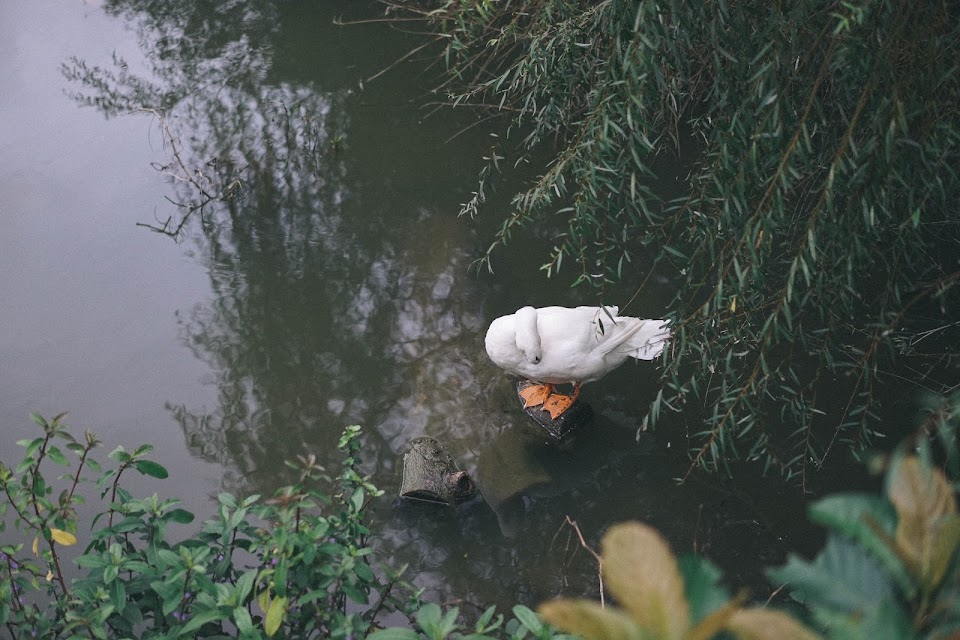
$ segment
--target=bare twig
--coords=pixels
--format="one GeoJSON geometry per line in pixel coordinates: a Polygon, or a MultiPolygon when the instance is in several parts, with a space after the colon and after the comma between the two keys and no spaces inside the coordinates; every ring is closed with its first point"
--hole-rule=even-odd
{"type": "Polygon", "coordinates": [[[587,544],[584,538],[577,522],[569,517],[569,515],[565,515],[564,521],[554,538],[557,536],[564,526],[570,526],[575,533],[579,541],[580,546],[588,552],[595,560],[598,566],[598,572],[599,591],[601,606],[605,608],[605,592],[603,578],[603,559],[596,551],[587,544]]]}

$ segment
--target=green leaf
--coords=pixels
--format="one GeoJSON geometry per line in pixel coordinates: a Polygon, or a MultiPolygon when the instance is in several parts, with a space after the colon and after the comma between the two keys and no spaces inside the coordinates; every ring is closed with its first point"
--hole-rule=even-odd
{"type": "Polygon", "coordinates": [[[362,581],[370,583],[375,581],[375,576],[369,565],[362,561],[358,561],[354,567],[354,571],[356,574],[362,581]]]}
{"type": "Polygon", "coordinates": [[[242,606],[238,606],[233,610],[232,617],[236,625],[238,631],[242,634],[247,634],[253,632],[254,628],[252,619],[246,608],[242,606]]]}
{"type": "Polygon", "coordinates": [[[274,590],[277,596],[286,597],[287,577],[289,563],[287,557],[282,557],[279,561],[274,573],[274,590]]]}
{"type": "Polygon", "coordinates": [[[194,614],[179,632],[181,636],[191,634],[206,624],[212,622],[225,619],[229,617],[218,609],[213,609],[194,614]]]}
{"type": "Polygon", "coordinates": [[[135,606],[128,606],[124,608],[121,614],[124,619],[131,625],[131,628],[137,627],[143,623],[143,616],[139,606],[133,605],[135,606]]]}
{"type": "Polygon", "coordinates": [[[122,446],[118,446],[112,451],[108,454],[108,458],[109,458],[118,462],[123,463],[129,462],[133,458],[131,458],[130,454],[126,453],[122,446]]]}
{"type": "Polygon", "coordinates": [[[360,586],[352,584],[348,582],[341,583],[341,588],[345,595],[347,595],[350,599],[359,604],[368,604],[369,599],[365,591],[360,586]]]}
{"type": "Polygon", "coordinates": [[[241,603],[245,602],[251,592],[257,576],[258,574],[258,569],[252,569],[247,571],[238,578],[236,585],[237,601],[241,603]]]}
{"type": "Polygon", "coordinates": [[[801,597],[808,606],[830,609],[849,615],[863,616],[867,612],[895,600],[895,593],[888,577],[875,560],[860,547],[845,538],[832,534],[820,554],[810,563],[794,555],[789,556],[786,566],[767,572],[777,582],[789,584],[794,594],[801,597]]]}
{"type": "Polygon", "coordinates": [[[68,460],[58,447],[52,445],[47,452],[48,457],[54,462],[61,465],[66,466],[70,466],[70,462],[68,460]]]}
{"type": "Polygon", "coordinates": [[[126,592],[124,584],[121,580],[114,580],[110,585],[110,595],[111,601],[115,609],[118,613],[122,614],[126,605],[126,592]]]}
{"type": "Polygon", "coordinates": [[[353,493],[350,499],[350,503],[353,508],[354,512],[359,512],[362,508],[364,500],[364,492],[362,488],[357,488],[353,493]]]}
{"type": "Polygon", "coordinates": [[[182,508],[176,508],[164,514],[164,518],[169,521],[185,524],[192,522],[195,518],[194,514],[182,508]]]}
{"type": "Polygon", "coordinates": [[[677,560],[683,579],[686,597],[690,607],[691,623],[696,624],[711,613],[723,607],[730,598],[728,591],[719,584],[722,574],[718,568],[705,558],[691,554],[684,554],[677,560]]]}
{"type": "Polygon", "coordinates": [[[539,635],[543,629],[543,624],[537,615],[530,609],[522,605],[518,605],[513,607],[512,611],[515,617],[527,628],[536,635],[539,635]]]}
{"type": "Polygon", "coordinates": [[[442,611],[438,605],[431,603],[427,603],[420,608],[416,615],[417,624],[430,636],[428,629],[436,629],[439,625],[442,611]]]}
{"type": "Polygon", "coordinates": [[[159,479],[164,479],[168,477],[168,472],[166,468],[158,463],[147,460],[137,460],[134,465],[138,471],[142,474],[159,479]]]}
{"type": "Polygon", "coordinates": [[[94,555],[88,554],[75,558],[74,562],[81,568],[102,568],[111,563],[109,561],[101,557],[94,555]]]}
{"type": "Polygon", "coordinates": [[[421,640],[421,635],[412,630],[405,628],[387,628],[375,632],[366,637],[369,640],[421,640]]]}
{"type": "Polygon", "coordinates": [[[162,603],[162,611],[163,615],[168,615],[176,608],[180,601],[183,593],[183,581],[178,581],[165,580],[163,581],[155,581],[149,584],[160,598],[162,603]]]}
{"type": "Polygon", "coordinates": [[[810,519],[854,540],[873,555],[883,566],[904,593],[910,595],[916,587],[891,542],[896,526],[897,516],[891,505],[880,497],[856,493],[843,493],[825,497],[813,503],[808,511],[810,519]]]}

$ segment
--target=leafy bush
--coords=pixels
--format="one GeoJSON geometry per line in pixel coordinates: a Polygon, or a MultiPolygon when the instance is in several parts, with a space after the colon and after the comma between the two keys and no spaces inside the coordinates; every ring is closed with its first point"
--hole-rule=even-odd
{"type": "Polygon", "coordinates": [[[675,331],[661,389],[648,417],[655,422],[662,409],[706,406],[702,429],[691,438],[693,462],[714,470],[733,457],[761,460],[788,475],[805,475],[844,443],[860,452],[878,436],[878,384],[901,379],[894,362],[905,363],[909,377],[939,393],[955,384],[960,336],[957,316],[960,173],[960,66],[960,15],[956,2],[824,2],[803,0],[772,6],[765,2],[506,0],[395,0],[391,3],[432,24],[451,75],[444,83],[452,104],[501,114],[513,146],[500,144],[488,154],[480,186],[463,211],[475,215],[497,167],[531,163],[543,172],[513,198],[513,210],[504,216],[485,260],[523,228],[547,229],[545,273],[570,272],[575,282],[595,285],[608,300],[607,283],[621,278],[644,288],[652,255],[670,277],[676,293],[668,308],[675,331]]]}
{"type": "Polygon", "coordinates": [[[7,501],[0,503],[0,514],[11,508],[15,527],[26,542],[0,546],[0,620],[14,637],[155,638],[196,637],[360,637],[386,612],[413,610],[419,595],[390,568],[373,566],[362,509],[370,498],[383,494],[358,472],[359,427],[347,427],[339,445],[345,456],[335,497],[323,490],[331,481],[311,456],[297,460],[301,480],[265,500],[256,495],[241,499],[220,493],[216,517],[179,542],[174,542],[169,525],[190,523],[195,518],[174,499],[134,498],[120,482],[132,470],[156,478],[167,478],[167,469],[145,457],[152,448],[144,445],[131,453],[119,447],[107,455],[113,465],[103,470],[91,455],[99,440],[89,433],[78,443],[58,417],[50,421],[34,416],[44,435],[18,443],[27,450],[21,462],[13,469],[0,466],[0,482],[7,501]],[[78,487],[92,480],[105,509],[92,519],[90,534],[80,532],[79,509],[85,501],[78,487]],[[87,543],[82,553],[72,558],[85,575],[71,580],[67,578],[67,550],[79,542],[87,543]],[[56,480],[49,480],[48,467],[60,464],[69,470],[56,480]],[[85,478],[87,472],[98,473],[94,480],[85,478]]]}
{"type": "MultiPolygon", "coordinates": [[[[831,529],[826,546],[812,562],[795,557],[769,574],[777,583],[786,583],[809,613],[808,621],[764,607],[744,607],[746,593],[731,596],[711,562],[691,554],[675,559],[664,538],[644,524],[628,523],[612,527],[602,541],[602,579],[622,610],[586,600],[558,600],[542,604],[539,615],[519,604],[508,618],[489,607],[473,624],[464,623],[459,610],[420,602],[418,591],[387,566],[373,564],[362,510],[369,499],[383,494],[358,472],[359,427],[348,427],[339,443],[345,457],[334,497],[324,490],[332,481],[311,457],[299,459],[300,480],[271,498],[218,496],[217,516],[175,543],[169,525],[191,523],[194,518],[173,499],[135,499],[120,483],[130,469],[155,478],[167,477],[166,468],[148,459],[149,445],[130,453],[119,447],[107,456],[114,464],[103,470],[90,454],[99,443],[89,432],[78,443],[58,417],[50,421],[34,416],[44,435],[19,442],[26,454],[14,469],[0,465],[0,516],[10,516],[24,542],[0,546],[0,620],[13,638],[250,638],[369,637],[373,640],[573,640],[555,628],[593,640],[703,640],[725,636],[754,640],[805,640],[819,637],[852,640],[886,637],[925,639],[953,637],[960,632],[960,521],[955,493],[945,474],[931,464],[931,447],[922,439],[918,455],[898,453],[889,460],[884,497],[861,494],[834,494],[811,505],[810,517],[831,529]],[[96,487],[106,509],[92,518],[90,534],[78,532],[84,501],[78,488],[90,482],[96,487]],[[380,629],[380,615],[395,611],[407,616],[412,627],[380,629]],[[45,473],[54,464],[69,470],[52,483],[45,473]],[[70,558],[83,574],[71,579],[65,565],[70,558]],[[88,542],[82,553],[68,557],[80,540],[88,542]]],[[[945,436],[937,450],[951,470],[960,463],[955,438],[945,436]]]]}
{"type": "MultiPolygon", "coordinates": [[[[677,562],[666,541],[649,526],[635,522],[616,525],[607,532],[602,542],[601,573],[604,583],[622,608],[607,607],[594,601],[562,599],[542,604],[538,611],[548,623],[589,640],[702,640],[728,636],[744,640],[873,640],[877,638],[917,639],[954,638],[960,631],[960,521],[955,493],[945,475],[929,463],[929,456],[896,454],[889,463],[884,497],[861,494],[836,494],[812,504],[809,517],[831,529],[827,544],[811,563],[792,555],[783,567],[768,572],[774,581],[788,586],[794,598],[804,605],[811,619],[802,622],[792,614],[762,606],[743,607],[745,592],[732,597],[720,582],[721,572],[705,558],[685,554],[677,562]]],[[[442,617],[439,608],[431,608],[426,617],[417,621],[427,639],[497,637],[478,624],[476,633],[464,637],[455,624],[456,609],[442,617]]],[[[417,640],[422,636],[409,629],[390,629],[373,634],[370,640],[417,640]]],[[[536,624],[514,610],[529,628],[537,630],[536,624]]]]}

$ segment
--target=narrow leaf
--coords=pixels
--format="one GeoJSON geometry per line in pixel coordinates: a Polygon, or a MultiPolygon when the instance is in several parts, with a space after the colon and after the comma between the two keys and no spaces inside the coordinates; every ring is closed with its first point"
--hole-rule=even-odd
{"type": "Polygon", "coordinates": [[[282,623],[286,610],[287,597],[277,597],[271,601],[266,617],[264,629],[267,636],[272,637],[279,629],[282,623]]]}

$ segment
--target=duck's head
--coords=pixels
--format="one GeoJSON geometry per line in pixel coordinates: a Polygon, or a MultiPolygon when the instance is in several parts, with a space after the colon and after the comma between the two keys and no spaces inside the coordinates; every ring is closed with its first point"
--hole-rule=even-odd
{"type": "Polygon", "coordinates": [[[537,311],[534,307],[528,306],[520,309],[514,314],[515,322],[515,339],[517,348],[521,351],[527,362],[534,365],[539,364],[542,359],[542,347],[537,322],[537,311]]]}

